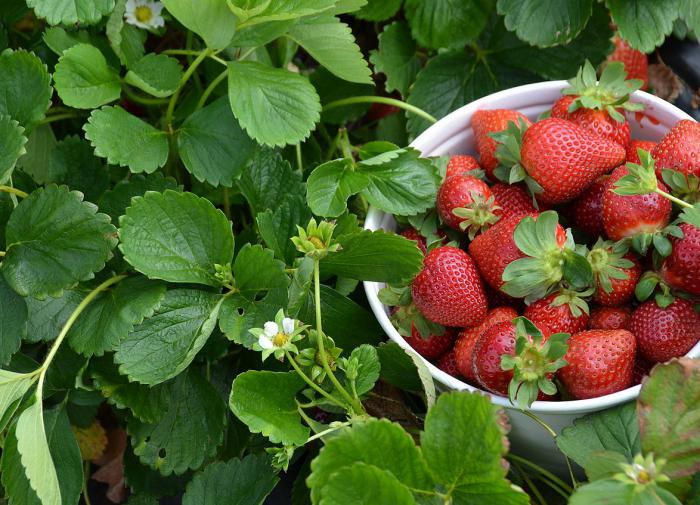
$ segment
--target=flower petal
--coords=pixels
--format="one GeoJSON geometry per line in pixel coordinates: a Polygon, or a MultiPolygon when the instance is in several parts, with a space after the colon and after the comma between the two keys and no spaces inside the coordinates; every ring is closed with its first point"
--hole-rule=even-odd
{"type": "Polygon", "coordinates": [[[258,341],[258,345],[264,350],[268,350],[273,348],[274,346],[272,340],[265,335],[260,335],[258,341]]]}
{"type": "Polygon", "coordinates": [[[264,332],[269,338],[274,337],[278,332],[279,334],[279,329],[278,324],[272,321],[269,321],[264,324],[264,332]]]}
{"type": "Polygon", "coordinates": [[[295,320],[290,318],[285,317],[282,322],[283,331],[287,334],[291,334],[294,330],[295,326],[295,320]]]}

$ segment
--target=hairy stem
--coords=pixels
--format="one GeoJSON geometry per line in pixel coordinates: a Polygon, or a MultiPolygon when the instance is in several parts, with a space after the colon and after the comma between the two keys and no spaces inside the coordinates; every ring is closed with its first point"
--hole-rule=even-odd
{"type": "Polygon", "coordinates": [[[294,369],[297,373],[310,387],[330,401],[345,410],[347,406],[322,389],[319,385],[315,383],[304,373],[288,351],[285,350],[285,355],[288,360],[294,369]]]}
{"type": "Polygon", "coordinates": [[[432,123],[436,123],[437,119],[433,116],[419,108],[400,100],[386,97],[370,96],[357,96],[338,100],[328,103],[323,107],[323,111],[325,111],[344,106],[362,103],[377,103],[391,105],[415,114],[427,120],[432,123]]]}
{"type": "Polygon", "coordinates": [[[70,119],[78,117],[81,115],[79,112],[75,111],[73,112],[68,112],[51,115],[47,116],[39,122],[39,125],[49,124],[50,123],[66,119],[70,119]]]}
{"type": "Polygon", "coordinates": [[[527,459],[514,454],[510,453],[507,458],[519,464],[527,466],[534,470],[554,483],[567,493],[573,493],[573,488],[551,472],[545,469],[533,462],[527,459]]]}
{"type": "Polygon", "coordinates": [[[10,186],[4,185],[0,185],[0,192],[4,192],[8,193],[13,194],[22,198],[26,198],[29,194],[25,192],[10,186]]]}
{"type": "Polygon", "coordinates": [[[691,208],[694,206],[687,202],[672,195],[658,188],[655,191],[656,193],[685,208],[691,208]]]}
{"type": "Polygon", "coordinates": [[[138,95],[131,90],[128,86],[124,86],[123,90],[125,94],[129,100],[139,104],[149,106],[158,105],[162,105],[170,101],[166,98],[155,98],[143,97],[138,95]]]}
{"type": "Polygon", "coordinates": [[[167,132],[172,132],[172,121],[175,107],[181,92],[185,85],[201,63],[209,56],[210,56],[215,52],[211,49],[207,48],[206,50],[202,51],[187,69],[184,74],[175,93],[171,96],[165,116],[165,127],[167,132]]]}
{"type": "Polygon", "coordinates": [[[228,69],[225,69],[212,81],[204,91],[198,102],[195,111],[200,109],[206,104],[207,100],[212,93],[221,82],[227,77],[228,73],[228,69]]]}
{"type": "MultiPolygon", "coordinates": [[[[552,437],[555,442],[555,444],[558,436],[556,432],[540,418],[538,416],[527,410],[521,410],[521,412],[528,416],[536,422],[548,432],[552,437]]],[[[564,455],[567,466],[573,487],[577,487],[577,482],[573,473],[573,469],[569,460],[568,456],[564,455]]]]}

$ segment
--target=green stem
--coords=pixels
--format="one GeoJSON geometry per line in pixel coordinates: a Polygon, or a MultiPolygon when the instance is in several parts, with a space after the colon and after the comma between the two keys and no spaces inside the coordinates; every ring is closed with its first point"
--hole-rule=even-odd
{"type": "Polygon", "coordinates": [[[417,115],[433,123],[437,122],[437,119],[433,116],[419,108],[405,102],[393,98],[373,96],[357,96],[338,100],[328,103],[323,107],[323,111],[325,111],[344,106],[362,103],[377,103],[395,106],[417,115]]]}
{"type": "Polygon", "coordinates": [[[85,504],[86,505],[92,505],[89,497],[88,488],[88,482],[90,478],[90,461],[85,461],[84,468],[84,475],[82,487],[82,494],[85,504]]]}
{"type": "Polygon", "coordinates": [[[227,77],[228,73],[228,69],[225,69],[210,83],[203,93],[198,102],[195,110],[198,110],[202,108],[211,94],[222,81],[227,77]]]}
{"type": "Polygon", "coordinates": [[[175,93],[171,96],[166,113],[165,120],[165,127],[168,132],[172,132],[172,122],[175,106],[179,98],[181,92],[187,82],[194,73],[199,65],[209,56],[215,52],[211,49],[207,48],[206,50],[202,51],[187,69],[184,74],[175,93]]]}
{"type": "Polygon", "coordinates": [[[540,505],[547,505],[547,503],[537,487],[524,470],[516,463],[514,463],[514,466],[520,476],[526,483],[530,492],[535,498],[540,505]]]}
{"type": "Polygon", "coordinates": [[[258,47],[254,47],[250,48],[244,53],[238,57],[238,61],[240,61],[244,60],[254,52],[257,48],[258,47]]]}
{"type": "Polygon", "coordinates": [[[298,168],[302,173],[303,171],[303,161],[301,149],[301,146],[298,142],[295,147],[296,153],[296,159],[298,167],[298,168]]]}
{"type": "MultiPolygon", "coordinates": [[[[210,50],[208,49],[201,51],[182,49],[172,49],[170,50],[165,50],[160,54],[173,55],[180,55],[199,56],[204,53],[210,50]]],[[[227,65],[227,62],[223,59],[217,56],[212,52],[206,55],[211,59],[225,66],[227,65]]]]}
{"type": "Polygon", "coordinates": [[[567,484],[562,480],[554,474],[531,461],[527,459],[511,453],[510,453],[507,458],[522,465],[525,465],[531,468],[555,483],[564,490],[569,493],[573,493],[573,488],[567,484]]]}
{"type": "MultiPolygon", "coordinates": [[[[522,414],[523,413],[532,419],[545,429],[552,437],[556,444],[556,441],[558,436],[556,432],[548,425],[541,419],[538,416],[527,410],[521,410],[522,414]]],[[[570,461],[568,456],[564,455],[565,460],[567,465],[571,480],[573,486],[575,487],[577,484],[570,461]]]]}
{"type": "Polygon", "coordinates": [[[76,112],[68,112],[64,113],[56,114],[47,116],[39,122],[39,125],[49,124],[50,123],[66,119],[70,119],[75,118],[80,116],[80,113],[76,112]]]}
{"type": "Polygon", "coordinates": [[[0,185],[0,192],[4,192],[16,195],[22,198],[26,198],[29,194],[25,192],[10,186],[2,185],[0,185]]]}
{"type": "Polygon", "coordinates": [[[165,98],[156,98],[142,97],[133,92],[128,86],[124,86],[123,90],[129,100],[139,104],[148,106],[157,105],[162,105],[169,102],[169,99],[165,98]]]}
{"type": "Polygon", "coordinates": [[[340,130],[341,134],[340,139],[340,144],[343,155],[346,159],[348,159],[354,163],[354,159],[352,151],[352,145],[350,141],[348,133],[346,128],[341,128],[340,130]]]}
{"type": "Polygon", "coordinates": [[[689,203],[670,194],[658,188],[655,191],[656,193],[685,208],[693,208],[693,205],[689,204],[689,203]]]}
{"type": "Polygon", "coordinates": [[[54,342],[39,370],[40,371],[36,393],[37,400],[41,401],[43,397],[43,384],[48,369],[67,334],[79,316],[85,309],[98,295],[101,292],[110,286],[119,282],[127,276],[125,275],[117,275],[106,280],[90,292],[80,303],[72,313],[62,328],[58,336],[54,342]]]}
{"type": "Polygon", "coordinates": [[[322,326],[321,311],[320,282],[320,259],[314,258],[314,284],[315,306],[316,324],[318,347],[319,353],[323,368],[331,381],[338,391],[352,407],[355,412],[359,414],[365,414],[365,411],[360,401],[353,398],[340,383],[328,364],[327,356],[325,351],[322,326]]]}
{"type": "Polygon", "coordinates": [[[344,422],[336,426],[317,433],[307,439],[307,443],[333,432],[348,426],[350,426],[351,422],[344,422]]]}
{"type": "Polygon", "coordinates": [[[285,355],[290,363],[294,369],[309,386],[317,392],[333,403],[345,410],[347,406],[335,398],[315,383],[304,373],[288,351],[285,350],[285,355]]]}

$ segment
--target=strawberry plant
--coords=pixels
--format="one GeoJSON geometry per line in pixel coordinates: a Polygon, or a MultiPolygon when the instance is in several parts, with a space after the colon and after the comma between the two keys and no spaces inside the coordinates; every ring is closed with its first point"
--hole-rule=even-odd
{"type": "Polygon", "coordinates": [[[682,359],[651,368],[653,362],[682,355],[698,340],[697,271],[697,124],[682,121],[656,145],[631,139],[627,113],[640,112],[628,93],[640,87],[655,89],[647,57],[672,32],[692,39],[700,30],[700,18],[695,0],[556,0],[200,0],[4,0],[0,9],[0,503],[10,505],[292,503],[296,504],[497,503],[597,503],[612,496],[619,503],[698,501],[697,363],[682,359]],[[437,393],[429,370],[419,355],[526,408],[535,400],[596,396],[646,378],[637,404],[583,418],[554,438],[565,456],[555,473],[509,450],[507,417],[482,393],[437,393]],[[407,144],[434,122],[466,103],[511,86],[572,77],[571,88],[542,122],[515,111],[481,111],[475,116],[476,156],[426,157],[407,144]],[[359,285],[362,280],[389,284],[382,296],[412,352],[385,340],[359,285]],[[575,199],[571,221],[592,239],[616,229],[622,242],[587,242],[560,225],[560,215],[546,207],[575,199]],[[397,217],[403,233],[363,230],[369,206],[397,217]],[[651,200],[645,230],[608,216],[651,200]],[[561,136],[586,145],[575,157],[556,156],[561,136]],[[612,336],[622,343],[603,355],[595,343],[612,336]],[[591,369],[590,357],[613,363],[604,373],[591,369]],[[570,459],[585,470],[588,482],[578,482],[570,459]]]}

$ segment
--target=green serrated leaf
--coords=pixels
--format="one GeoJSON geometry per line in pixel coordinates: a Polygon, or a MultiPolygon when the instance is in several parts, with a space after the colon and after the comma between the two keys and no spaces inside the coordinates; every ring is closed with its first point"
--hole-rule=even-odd
{"type": "Polygon", "coordinates": [[[127,73],[124,78],[125,82],[155,97],[167,97],[174,93],[178,88],[183,75],[182,68],[177,60],[166,55],[150,53],[131,65],[127,73]]]}
{"type": "Polygon", "coordinates": [[[697,435],[698,426],[695,421],[700,413],[698,398],[700,398],[700,366],[696,361],[688,359],[680,359],[656,366],[643,386],[638,402],[639,422],[643,448],[645,454],[653,452],[655,458],[664,458],[667,462],[662,472],[672,478],[684,477],[700,471],[700,441],[697,435]]]}
{"type": "Polygon", "coordinates": [[[384,21],[389,19],[395,15],[401,7],[402,0],[368,0],[366,4],[359,10],[353,14],[356,18],[368,21],[384,21]]]}
{"type": "Polygon", "coordinates": [[[557,445],[563,453],[586,469],[595,452],[606,450],[617,452],[624,455],[629,461],[641,451],[639,424],[636,418],[636,412],[634,403],[624,405],[593,414],[577,419],[572,426],[566,427],[557,439],[557,445]]]}
{"type": "Polygon", "coordinates": [[[272,146],[283,146],[287,144],[295,144],[307,137],[320,117],[320,100],[314,88],[305,77],[283,69],[274,68],[255,62],[230,62],[228,77],[230,105],[234,115],[249,135],[260,143],[272,146]]]}
{"type": "Polygon", "coordinates": [[[693,0],[680,0],[680,4],[679,9],[680,17],[695,34],[700,33],[700,9],[697,8],[697,3],[693,0]]]}
{"type": "Polygon", "coordinates": [[[387,92],[398,91],[402,96],[406,96],[409,88],[414,81],[421,67],[421,63],[416,53],[416,45],[411,36],[408,26],[403,22],[394,22],[384,28],[383,32],[379,35],[379,48],[371,54],[370,60],[376,71],[386,74],[386,88],[387,92]]]}
{"type": "Polygon", "coordinates": [[[109,222],[108,216],[96,213],[97,209],[94,205],[83,201],[80,193],[70,191],[64,186],[51,185],[35,191],[21,201],[12,214],[6,228],[7,251],[2,264],[2,272],[9,285],[19,294],[42,298],[49,294],[56,296],[79,281],[91,279],[96,272],[102,269],[116,243],[116,230],[109,222]]]}
{"type": "Polygon", "coordinates": [[[59,298],[47,297],[41,301],[30,296],[25,299],[28,309],[27,336],[26,340],[31,343],[42,342],[47,342],[55,339],[72,312],[78,305],[84,296],[84,294],[73,290],[65,290],[59,298]]]}
{"type": "Polygon", "coordinates": [[[66,184],[71,190],[77,190],[83,193],[88,201],[95,202],[110,185],[109,171],[101,159],[95,157],[92,148],[88,143],[77,136],[71,135],[59,141],[51,151],[49,158],[45,183],[66,184]]]}
{"type": "Polygon", "coordinates": [[[374,206],[389,213],[402,216],[419,214],[427,210],[434,205],[440,180],[431,161],[425,158],[420,158],[420,152],[413,150],[409,150],[401,153],[396,157],[384,163],[377,164],[365,162],[360,162],[357,166],[357,173],[364,175],[368,182],[367,187],[362,190],[362,195],[374,206]]]}
{"type": "Polygon", "coordinates": [[[5,419],[8,412],[11,412],[14,404],[23,397],[36,380],[36,375],[17,373],[0,369],[0,420],[5,419]]]}
{"type": "Polygon", "coordinates": [[[341,246],[341,250],[324,258],[321,263],[321,269],[324,274],[332,274],[355,279],[390,283],[399,285],[403,282],[410,280],[421,270],[423,256],[415,242],[398,235],[381,231],[372,232],[368,230],[344,236],[337,239],[341,246]]]}
{"type": "Polygon", "coordinates": [[[125,23],[124,18],[127,0],[116,0],[115,6],[106,24],[106,34],[111,48],[119,58],[122,64],[129,65],[139,61],[145,54],[144,43],[146,38],[147,32],[136,27],[125,23]]]}
{"type": "MultiPolygon", "coordinates": [[[[6,365],[14,353],[19,349],[22,339],[26,336],[27,332],[28,308],[23,298],[13,291],[2,277],[0,277],[0,365],[6,365]]],[[[0,407],[0,419],[3,415],[3,411],[0,407]]]]}
{"type": "Polygon", "coordinates": [[[679,0],[605,0],[613,21],[617,26],[621,37],[633,48],[645,52],[651,52],[664,41],[665,37],[671,33],[674,21],[679,15],[679,0]]]}
{"type": "Polygon", "coordinates": [[[86,139],[90,140],[96,155],[107,159],[109,163],[127,167],[134,173],[144,172],[150,173],[163,166],[168,158],[168,142],[166,133],[154,127],[119,107],[105,106],[92,112],[87,122],[83,127],[86,139]]]}
{"type": "Polygon", "coordinates": [[[43,118],[51,103],[52,89],[50,83],[51,79],[45,64],[35,54],[20,50],[13,51],[8,49],[0,53],[0,115],[8,115],[25,127],[33,126],[43,118]]]}
{"type": "Polygon", "coordinates": [[[404,485],[391,473],[371,465],[358,462],[341,468],[330,477],[321,492],[323,503],[331,503],[339,505],[352,505],[362,503],[371,503],[375,505],[392,505],[397,504],[412,505],[416,502],[410,490],[404,485]]]}
{"type": "Polygon", "coordinates": [[[167,476],[173,473],[179,475],[190,469],[198,469],[205,460],[214,456],[218,447],[223,441],[226,424],[226,410],[225,405],[216,389],[195,370],[191,369],[181,375],[168,385],[167,409],[159,421],[151,424],[143,423],[135,419],[130,420],[127,425],[134,451],[142,463],[156,469],[163,475],[167,476]]]}
{"type": "Polygon", "coordinates": [[[187,170],[199,180],[215,186],[221,185],[230,187],[248,165],[260,152],[258,146],[242,129],[233,116],[226,97],[222,97],[188,117],[180,127],[177,141],[179,154],[187,170]]]}
{"type": "Polygon", "coordinates": [[[287,373],[251,370],[239,374],[233,382],[229,402],[229,406],[234,414],[254,433],[261,433],[273,443],[281,443],[285,445],[302,445],[306,442],[310,431],[308,427],[301,424],[301,418],[297,410],[296,395],[305,385],[304,381],[293,371],[287,373]]]}
{"type": "Polygon", "coordinates": [[[140,174],[134,175],[127,180],[123,180],[119,182],[111,189],[106,191],[100,198],[98,202],[98,206],[101,211],[109,215],[114,223],[118,223],[120,217],[130,205],[132,197],[137,196],[142,196],[148,191],[164,192],[168,190],[180,191],[181,190],[174,178],[168,177],[164,177],[162,173],[157,172],[145,176],[140,174]]]}
{"type": "Polygon", "coordinates": [[[273,2],[266,0],[226,0],[232,12],[238,17],[241,22],[247,26],[271,21],[291,20],[328,11],[336,6],[337,0],[277,0],[273,2]]]}
{"type": "Polygon", "coordinates": [[[290,238],[297,235],[297,226],[305,226],[312,215],[302,195],[290,195],[290,197],[284,200],[280,206],[274,211],[270,209],[257,215],[256,220],[258,227],[258,232],[268,248],[273,250],[277,258],[291,265],[298,253],[290,238]]]}
{"type": "Polygon", "coordinates": [[[235,458],[225,462],[220,461],[212,463],[194,476],[188,485],[182,500],[183,505],[219,505],[223,503],[235,505],[260,504],[276,485],[279,480],[271,466],[270,457],[263,454],[250,454],[241,459],[235,458]]]}
{"type": "Polygon", "coordinates": [[[381,365],[381,375],[382,379],[401,389],[416,392],[424,392],[426,396],[428,407],[433,406],[435,399],[435,387],[431,374],[418,354],[412,351],[404,349],[393,341],[378,346],[377,350],[381,365]]]}
{"type": "Polygon", "coordinates": [[[132,204],[120,220],[120,248],[126,260],[136,269],[150,278],[183,283],[194,283],[216,286],[221,285],[221,279],[217,278],[215,265],[230,265],[233,254],[233,236],[230,223],[223,213],[214,207],[210,201],[190,193],[180,193],[167,189],[164,193],[147,192],[145,196],[132,199],[132,204]]]}
{"type": "Polygon", "coordinates": [[[64,27],[55,26],[46,29],[43,35],[43,40],[50,49],[60,57],[64,51],[78,44],[83,43],[88,44],[91,42],[89,33],[85,30],[67,31],[64,27]]]}
{"type": "Polygon", "coordinates": [[[364,189],[368,183],[367,177],[354,170],[352,160],[343,158],[329,161],[315,168],[308,178],[307,183],[307,201],[311,210],[317,215],[327,217],[336,217],[340,215],[346,210],[348,198],[364,189]]]}
{"type": "Polygon", "coordinates": [[[494,4],[493,0],[476,0],[468,2],[456,2],[449,0],[405,0],[404,9],[414,38],[421,46],[432,49],[461,47],[477,38],[486,25],[494,4]]]}
{"type": "Polygon", "coordinates": [[[20,126],[18,122],[6,115],[0,115],[0,183],[6,183],[11,176],[18,159],[26,152],[25,146],[27,139],[24,135],[24,128],[20,126]]]}
{"type": "Polygon", "coordinates": [[[49,25],[56,25],[60,24],[71,25],[78,23],[85,25],[89,25],[96,24],[102,17],[110,12],[114,6],[114,0],[27,0],[27,6],[34,9],[36,15],[41,18],[45,18],[49,25]]]}
{"type": "Polygon", "coordinates": [[[95,108],[118,99],[121,93],[121,88],[119,74],[108,65],[105,58],[99,49],[89,44],[80,43],[65,50],[56,65],[54,77],[57,92],[65,104],[72,107],[87,109],[95,108]]]}
{"type": "Polygon", "coordinates": [[[571,505],[587,505],[600,503],[629,504],[633,505],[640,504],[679,505],[682,503],[669,492],[655,485],[639,489],[635,489],[634,485],[617,480],[609,479],[597,481],[578,487],[568,503],[571,505]]]}
{"type": "Polygon", "coordinates": [[[380,371],[380,362],[375,348],[368,344],[364,344],[352,350],[349,360],[355,358],[359,361],[358,375],[355,381],[355,390],[358,395],[363,395],[371,390],[379,377],[380,371]]]}
{"type": "Polygon", "coordinates": [[[119,364],[120,373],[128,376],[130,380],[149,385],[159,384],[179,374],[189,365],[207,341],[215,326],[221,304],[223,300],[220,295],[192,289],[178,289],[167,291],[160,304],[155,310],[152,316],[144,320],[121,340],[114,356],[115,362],[119,364]]]}
{"type": "Polygon", "coordinates": [[[236,30],[236,18],[226,5],[226,0],[204,0],[194,3],[189,0],[162,0],[166,8],[181,24],[199,35],[210,49],[223,49],[229,45],[236,30]]]}
{"type": "Polygon", "coordinates": [[[499,0],[497,6],[499,14],[504,15],[505,19],[505,25],[510,31],[515,31],[519,38],[535,46],[546,47],[571,42],[583,29],[592,13],[592,0],[499,0]]]}
{"type": "Polygon", "coordinates": [[[32,180],[38,184],[45,184],[48,179],[48,173],[51,154],[57,143],[56,138],[50,125],[46,124],[35,127],[29,135],[27,143],[23,146],[27,152],[18,159],[16,166],[32,178],[32,180]]]}
{"type": "Polygon", "coordinates": [[[159,305],[165,294],[165,285],[142,277],[132,277],[122,281],[115,288],[103,293],[90,304],[73,326],[67,335],[70,346],[77,352],[87,357],[94,355],[101,355],[105,352],[116,350],[120,340],[124,339],[133,329],[135,325],[141,323],[145,317],[149,317],[159,305]]]}

